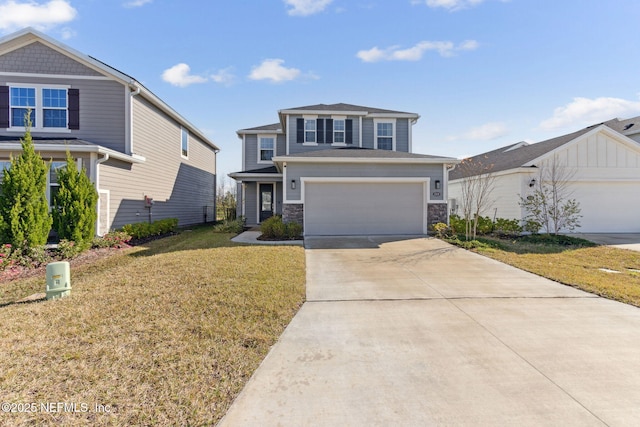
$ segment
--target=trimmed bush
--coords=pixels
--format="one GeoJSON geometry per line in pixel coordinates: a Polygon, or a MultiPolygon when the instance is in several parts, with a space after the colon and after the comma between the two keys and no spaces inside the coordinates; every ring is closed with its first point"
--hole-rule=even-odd
{"type": "Polygon", "coordinates": [[[167,219],[158,220],[151,223],[144,222],[129,224],[122,227],[122,231],[129,235],[135,239],[140,239],[155,236],[166,234],[176,231],[178,224],[178,218],[169,218],[167,219]]]}
{"type": "Polygon", "coordinates": [[[123,248],[130,241],[132,237],[128,234],[122,231],[113,231],[108,233],[101,237],[98,237],[93,240],[93,247],[98,248],[123,248]]]}
{"type": "Polygon", "coordinates": [[[261,229],[262,237],[268,239],[279,239],[286,240],[284,239],[292,240],[300,237],[302,233],[302,226],[295,222],[283,223],[281,216],[275,215],[262,222],[261,229]]]}
{"type": "Polygon", "coordinates": [[[244,231],[244,218],[239,218],[232,220],[226,220],[218,224],[213,227],[213,231],[216,233],[231,233],[238,234],[244,231]]]}
{"type": "Polygon", "coordinates": [[[290,223],[286,223],[286,234],[289,239],[295,239],[299,238],[302,234],[303,229],[301,225],[299,223],[295,222],[288,222],[290,223]]]}
{"type": "Polygon", "coordinates": [[[13,249],[22,253],[26,253],[28,249],[45,245],[52,225],[52,218],[49,212],[49,206],[46,196],[48,167],[42,158],[35,151],[30,131],[31,121],[26,119],[26,133],[21,140],[22,152],[17,158],[12,158],[10,169],[4,171],[4,177],[0,193],[0,242],[13,244],[13,249]]]}
{"type": "Polygon", "coordinates": [[[58,182],[60,186],[54,201],[53,222],[60,239],[74,242],[73,251],[80,253],[90,247],[95,233],[95,225],[97,217],[96,207],[98,199],[98,194],[83,168],[78,172],[75,162],[67,150],[66,161],[66,166],[57,171],[58,182]]]}

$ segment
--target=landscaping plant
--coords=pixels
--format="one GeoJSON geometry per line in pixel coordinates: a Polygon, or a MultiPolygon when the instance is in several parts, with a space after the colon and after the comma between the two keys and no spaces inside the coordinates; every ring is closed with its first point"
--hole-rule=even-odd
{"type": "Polygon", "coordinates": [[[49,206],[46,196],[48,166],[37,152],[36,154],[30,131],[31,121],[27,112],[25,136],[21,139],[22,153],[17,157],[11,159],[11,167],[5,171],[0,193],[0,241],[14,245],[14,250],[24,253],[29,248],[34,248],[45,245],[52,225],[52,218],[49,212],[49,206]]]}

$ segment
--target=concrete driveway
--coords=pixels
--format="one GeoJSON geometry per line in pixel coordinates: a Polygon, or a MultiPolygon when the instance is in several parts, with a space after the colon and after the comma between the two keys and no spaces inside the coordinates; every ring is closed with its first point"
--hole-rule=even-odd
{"type": "Polygon", "coordinates": [[[307,238],[307,300],[219,425],[224,426],[409,426],[442,425],[541,426],[640,425],[640,310],[564,286],[429,238],[402,239],[380,238],[307,238]]]}
{"type": "Polygon", "coordinates": [[[640,233],[575,233],[577,234],[570,234],[585,239],[601,245],[605,245],[628,250],[640,251],[640,233]]]}

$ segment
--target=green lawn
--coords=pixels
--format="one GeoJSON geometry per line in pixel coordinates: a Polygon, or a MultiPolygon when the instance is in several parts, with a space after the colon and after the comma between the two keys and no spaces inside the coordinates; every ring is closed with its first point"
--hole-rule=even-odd
{"type": "Polygon", "coordinates": [[[0,387],[5,402],[45,404],[49,402],[76,403],[78,412],[43,413],[41,407],[36,414],[0,413],[3,425],[21,424],[90,425],[213,425],[219,420],[304,301],[305,266],[303,248],[288,246],[244,246],[231,243],[229,234],[214,234],[206,227],[133,248],[72,270],[72,296],[62,300],[15,304],[10,301],[44,290],[44,276],[2,284],[4,305],[0,307],[0,321],[3,326],[0,336],[0,387]],[[108,408],[110,413],[95,413],[95,404],[108,408]],[[89,412],[81,412],[85,404],[89,412]]]}
{"type": "Polygon", "coordinates": [[[528,242],[526,238],[507,240],[484,237],[481,241],[489,243],[493,246],[473,249],[481,254],[547,278],[612,299],[640,307],[640,252],[596,245],[577,239],[567,239],[561,244],[528,242]]]}

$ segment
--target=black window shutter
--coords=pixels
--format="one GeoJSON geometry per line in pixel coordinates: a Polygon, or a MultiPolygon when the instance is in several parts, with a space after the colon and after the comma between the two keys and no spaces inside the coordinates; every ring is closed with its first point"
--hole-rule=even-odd
{"type": "Polygon", "coordinates": [[[345,143],[348,144],[353,144],[353,126],[352,119],[346,119],[345,122],[345,143]]]}
{"type": "Polygon", "coordinates": [[[324,126],[325,124],[325,120],[323,119],[317,119],[316,125],[317,133],[317,143],[324,143],[325,141],[325,130],[324,126]]]}
{"type": "Polygon", "coordinates": [[[9,86],[0,86],[0,128],[9,128],[10,123],[9,116],[9,86]]]}
{"type": "Polygon", "coordinates": [[[299,143],[304,143],[304,130],[305,132],[304,125],[304,119],[302,118],[297,118],[296,121],[296,142],[299,143]]]}
{"type": "Polygon", "coordinates": [[[80,120],[79,89],[68,89],[68,103],[69,107],[68,110],[69,120],[68,125],[69,129],[74,130],[80,130],[80,120]]]}
{"type": "Polygon", "coordinates": [[[333,119],[327,119],[325,120],[326,124],[326,135],[325,139],[327,144],[332,144],[333,142],[333,119]]]}

